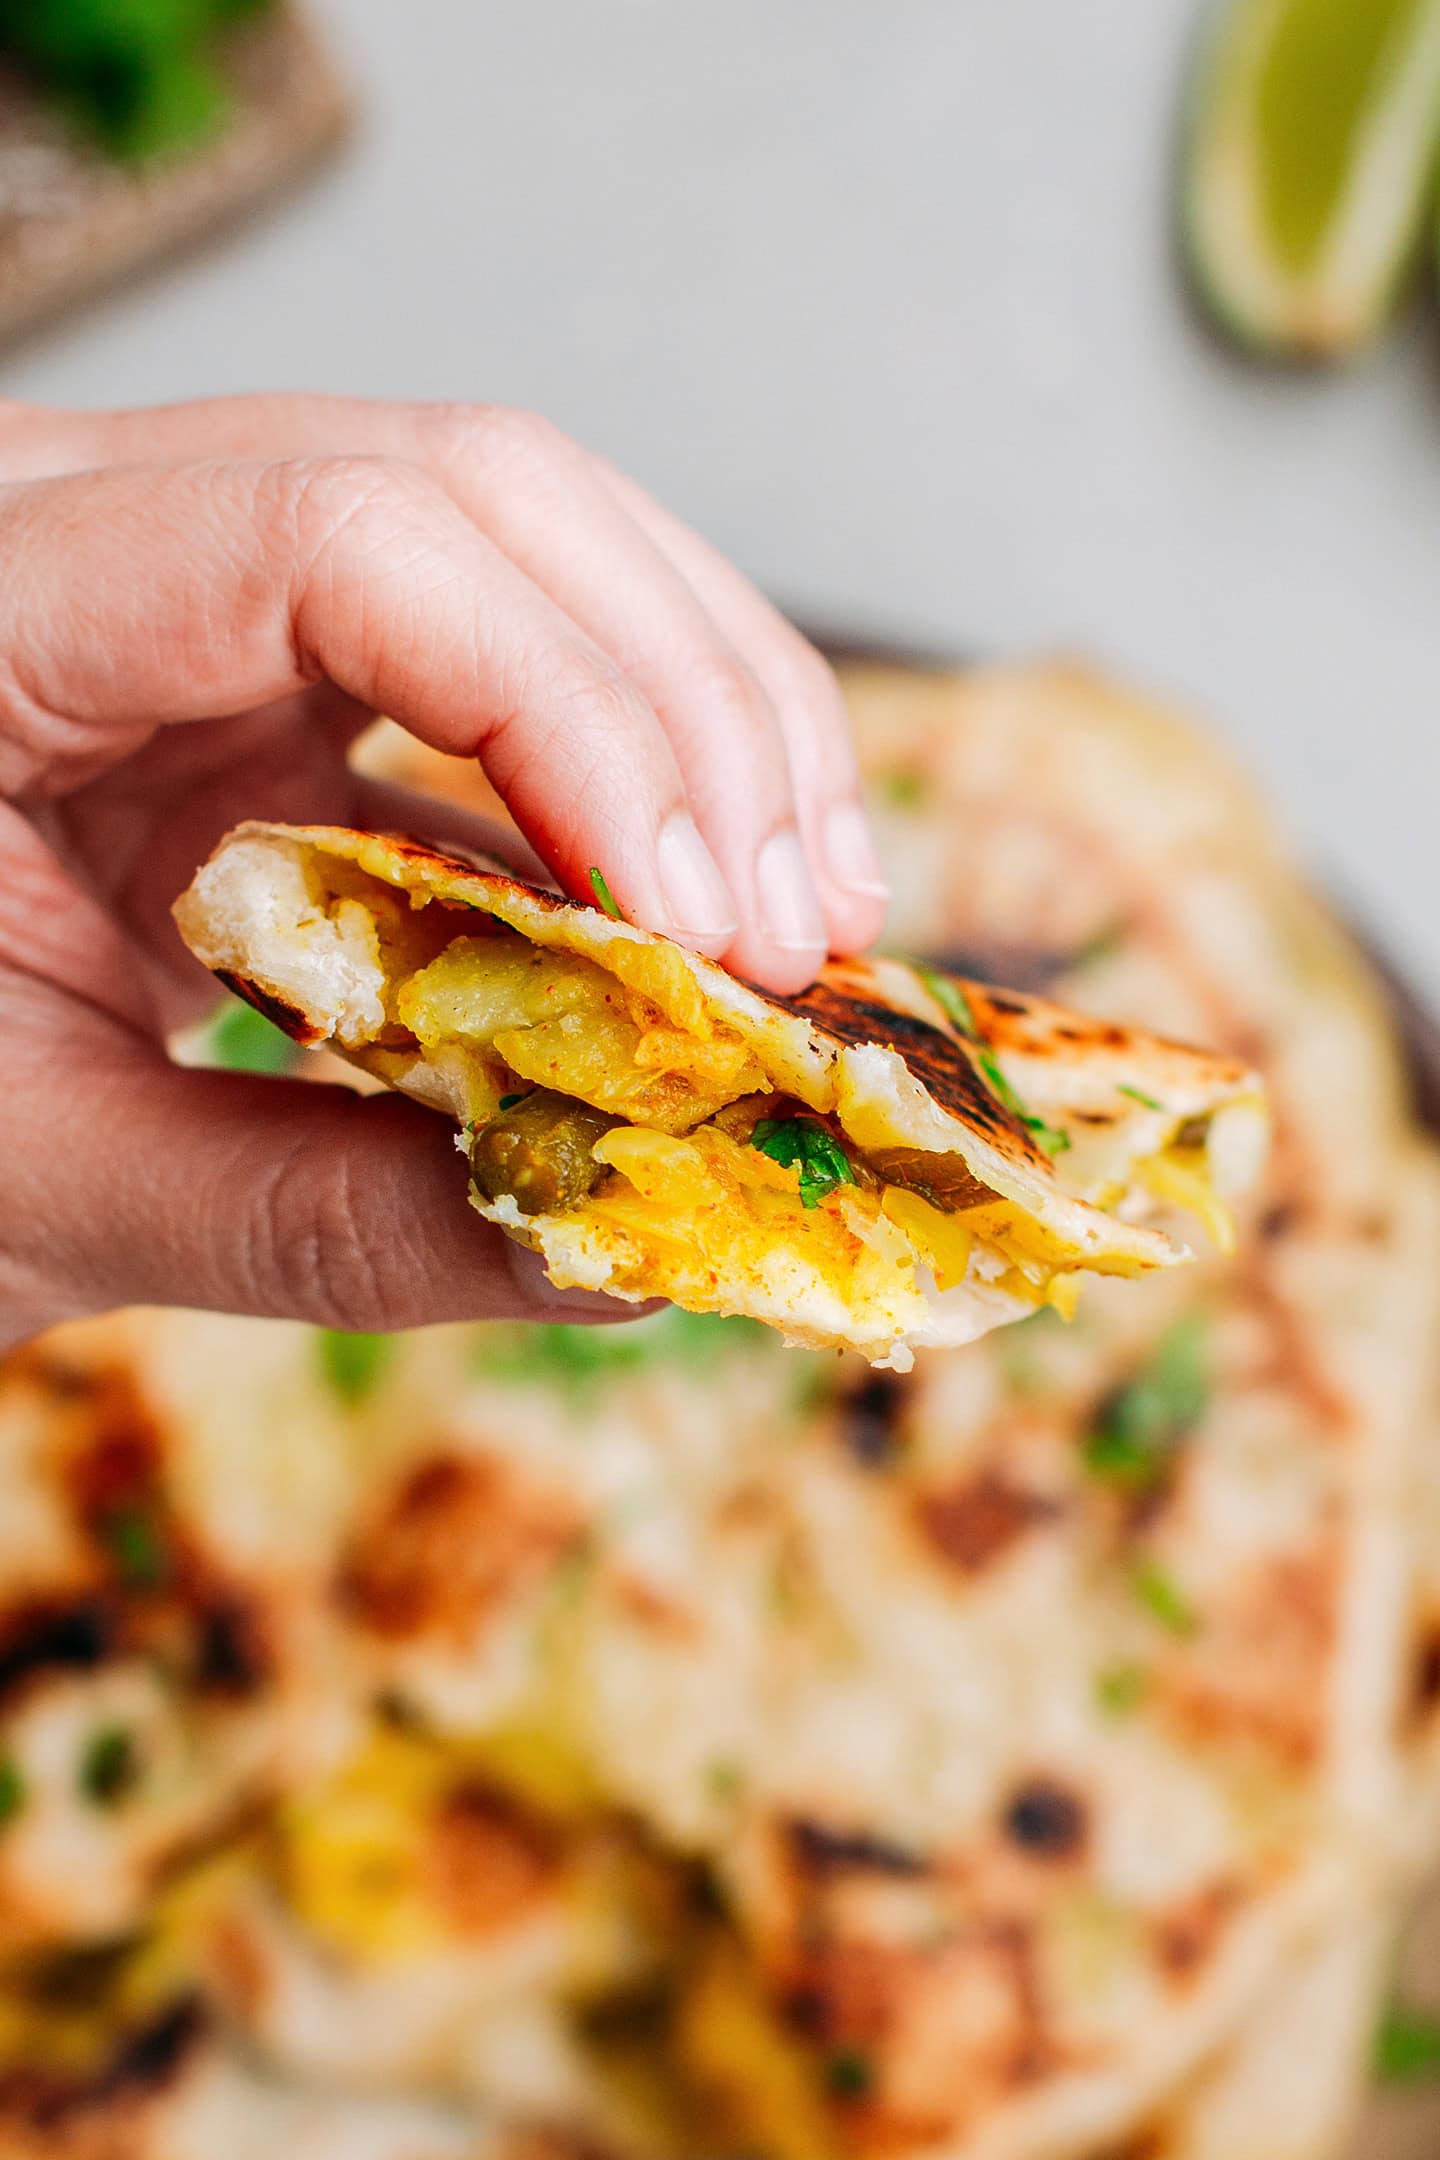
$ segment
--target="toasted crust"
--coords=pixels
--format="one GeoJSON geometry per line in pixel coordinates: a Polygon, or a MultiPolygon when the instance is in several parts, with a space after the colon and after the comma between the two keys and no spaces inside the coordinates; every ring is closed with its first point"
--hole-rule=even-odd
{"type": "MultiPolygon", "coordinates": [[[[1038,998],[953,979],[947,992],[930,970],[894,958],[830,964],[810,991],[780,999],[737,980],[711,961],[670,946],[714,1017],[738,1034],[779,1088],[814,1110],[883,1129],[893,1145],[960,1157],[977,1180],[1044,1226],[1079,1267],[1139,1271],[1185,1256],[1161,1231],[1093,1204],[1036,1143],[1034,1124],[987,1076],[987,1059],[1014,1057],[1046,1112],[1079,1109],[1090,1141],[1114,1140],[1122,1154],[1150,1108],[1176,1118],[1233,1111],[1254,1127],[1240,1181],[1253,1169],[1262,1131],[1256,1078],[1242,1062],[1172,1045],[1111,1023],[1092,1023],[1038,998]],[[955,1023],[956,1008],[975,1015],[977,1039],[955,1023]]],[[[323,886],[339,866],[409,895],[412,905],[483,911],[536,944],[612,966],[616,947],[666,941],[497,870],[409,839],[335,829],[246,824],[230,834],[175,906],[181,932],[200,958],[300,1042],[331,1041],[357,1055],[381,1026],[380,976],[335,933],[328,940],[284,887],[298,877],[323,886]]],[[[984,1283],[926,1294],[878,1339],[847,1321],[845,1306],[802,1269],[790,1268],[783,1282],[696,1281],[668,1292],[680,1300],[748,1312],[812,1347],[848,1343],[875,1358],[914,1343],[961,1342],[1028,1308],[984,1283]]],[[[512,1203],[475,1200],[480,1213],[542,1252],[557,1278],[641,1300],[654,1289],[642,1270],[623,1271],[583,1210],[571,1216],[523,1216],[512,1203]]],[[[433,1101],[434,1087],[421,1056],[392,1083],[433,1101]]]]}

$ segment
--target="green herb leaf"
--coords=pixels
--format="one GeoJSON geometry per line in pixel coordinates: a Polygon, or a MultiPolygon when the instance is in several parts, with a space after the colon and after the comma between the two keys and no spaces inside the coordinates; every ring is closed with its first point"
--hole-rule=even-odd
{"type": "Polygon", "coordinates": [[[838,2051],[829,2058],[825,2066],[825,2084],[830,2094],[837,2099],[852,2100],[864,2098],[872,2089],[874,2081],[873,2067],[868,2057],[857,2048],[846,2048],[838,2051]]]}
{"type": "Polygon", "coordinates": [[[1168,1572],[1153,1560],[1142,1560],[1132,1569],[1131,1584],[1135,1595],[1154,1620],[1168,1632],[1181,1637],[1192,1636],[1200,1624],[1194,1607],[1168,1572]]]}
{"type": "Polygon", "coordinates": [[[1440,2018],[1395,2004],[1386,2013],[1377,2032],[1374,2049],[1374,2072],[1379,2081],[1392,2085],[1405,2085],[1440,2077],[1440,2018]]]}
{"type": "Polygon", "coordinates": [[[1128,926],[1124,921],[1117,921],[1103,926],[1082,943],[1066,963],[1065,972],[1077,971],[1099,963],[1117,953],[1123,945],[1128,926]]]}
{"type": "Polygon", "coordinates": [[[916,768],[897,767],[881,777],[878,786],[885,799],[894,807],[903,810],[912,810],[922,807],[929,798],[931,787],[929,776],[916,768]]]}
{"type": "Polygon", "coordinates": [[[137,1591],[153,1591],[163,1587],[171,1575],[171,1559],[164,1533],[154,1514],[140,1505],[116,1508],[106,1516],[99,1525],[100,1538],[112,1559],[121,1582],[125,1588],[137,1591]]]}
{"type": "Polygon", "coordinates": [[[1143,1666],[1121,1662],[1108,1667],[1097,1674],[1095,1682],[1095,1698],[1098,1706],[1106,1715],[1118,1718],[1132,1715],[1141,1705],[1149,1691],[1149,1677],[1143,1666]]]}
{"type": "Polygon", "coordinates": [[[589,879],[599,905],[610,919],[621,920],[621,911],[599,866],[590,866],[589,879]]]}
{"type": "Polygon", "coordinates": [[[557,1386],[574,1393],[588,1393],[595,1385],[654,1365],[672,1363],[703,1371],[743,1347],[770,1352],[776,1345],[774,1334],[760,1323],[736,1316],[694,1314],[674,1306],[651,1319],[611,1326],[540,1325],[509,1329],[489,1328],[478,1331],[472,1365],[478,1375],[518,1384],[557,1386]]]}
{"type": "Polygon", "coordinates": [[[1039,1146],[1052,1156],[1069,1150],[1072,1144],[1069,1135],[1060,1128],[1050,1125],[1042,1118],[1030,1113],[1002,1071],[992,1052],[982,1049],[977,1059],[980,1070],[996,1097],[1031,1133],[1039,1146]]]}
{"type": "Polygon", "coordinates": [[[285,1032],[253,1007],[237,998],[225,1007],[212,1026],[208,1048],[216,1064],[223,1069],[273,1075],[283,1074],[293,1069],[300,1053],[285,1032]]]}
{"type": "Polygon", "coordinates": [[[856,1184],[855,1173],[842,1146],[827,1130],[807,1119],[797,1117],[782,1120],[760,1119],[751,1134],[750,1145],[770,1159],[798,1170],[800,1199],[804,1208],[812,1209],[840,1184],[856,1184]]]}
{"type": "Polygon", "coordinates": [[[140,1758],[133,1735],[125,1727],[113,1725],[99,1728],[91,1737],[82,1755],[78,1776],[79,1789],[85,1797],[102,1806],[114,1806],[132,1789],[140,1774],[140,1758]]]}
{"type": "Polygon", "coordinates": [[[392,1338],[385,1334],[323,1329],[317,1331],[317,1349],[323,1374],[330,1385],[349,1404],[359,1404],[373,1391],[395,1350],[392,1338]]]}
{"type": "Polygon", "coordinates": [[[1136,1490],[1152,1486],[1162,1477],[1180,1443],[1203,1416],[1209,1397],[1205,1325],[1199,1315],[1187,1316],[1168,1331],[1135,1377],[1104,1400],[1082,1448],[1085,1466],[1095,1477],[1136,1490]]]}
{"type": "Polygon", "coordinates": [[[722,1758],[711,1762],[708,1768],[706,1780],[710,1796],[718,1802],[729,1802],[738,1797],[744,1787],[745,1781],[743,1766],[732,1759],[722,1758]]]}
{"type": "Polygon", "coordinates": [[[25,1787],[21,1772],[13,1757],[0,1754],[0,1825],[7,1823],[18,1813],[25,1799],[25,1787]]]}
{"type": "Polygon", "coordinates": [[[926,988],[945,1013],[960,1034],[973,1041],[983,1041],[967,995],[955,979],[928,965],[918,964],[916,971],[926,988]]]}
{"type": "MultiPolygon", "coordinates": [[[[531,1090],[505,1094],[499,1100],[498,1107],[501,1112],[506,1111],[516,1106],[527,1099],[531,1090]]],[[[468,1129],[472,1131],[476,1129],[473,1124],[468,1129]]]]}
{"type": "Polygon", "coordinates": [[[1161,1111],[1164,1106],[1155,1098],[1134,1087],[1124,1084],[1119,1084],[1116,1091],[1130,1098],[1146,1108],[1155,1111],[1161,1111]]]}

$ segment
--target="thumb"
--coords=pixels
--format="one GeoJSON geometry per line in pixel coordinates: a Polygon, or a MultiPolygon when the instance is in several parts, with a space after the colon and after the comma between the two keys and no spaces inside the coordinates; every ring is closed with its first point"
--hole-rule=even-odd
{"type": "Polygon", "coordinates": [[[360,1096],[338,1086],[177,1068],[143,1039],[107,1039],[98,1057],[56,1044],[47,1072],[18,1077],[4,1136],[5,1184],[13,1200],[0,1231],[0,1331],[15,1341],[56,1319],[134,1302],[179,1305],[303,1319],[331,1327],[387,1330],[446,1320],[518,1318],[621,1319],[632,1309],[607,1298],[555,1291],[535,1260],[467,1206],[465,1173],[448,1120],[395,1096],[360,1096]]]}

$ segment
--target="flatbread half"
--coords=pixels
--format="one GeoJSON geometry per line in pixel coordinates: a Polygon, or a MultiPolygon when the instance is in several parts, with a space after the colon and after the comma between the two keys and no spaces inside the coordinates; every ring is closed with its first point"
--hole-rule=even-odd
{"type": "Polygon", "coordinates": [[[1050,1300],[1067,1310],[1081,1273],[1136,1275],[1188,1256],[1151,1218],[1188,1205],[1224,1238],[1223,1197],[1251,1180],[1265,1149],[1261,1085],[1245,1066],[896,959],[834,964],[800,997],[775,998],[662,938],[484,865],[407,840],[334,828],[248,824],[229,834],[175,906],[182,936],[207,965],[304,1043],[327,1042],[390,1085],[451,1114],[462,1128],[477,1210],[543,1255],[552,1279],[633,1300],[660,1295],[692,1310],[747,1314],[812,1347],[853,1346],[874,1362],[908,1366],[912,1345],[963,1343],[1050,1300]]]}

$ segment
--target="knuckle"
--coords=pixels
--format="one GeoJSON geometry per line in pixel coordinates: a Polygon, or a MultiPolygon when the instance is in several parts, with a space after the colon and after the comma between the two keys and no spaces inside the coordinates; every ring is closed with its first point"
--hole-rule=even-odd
{"type": "Polygon", "coordinates": [[[844,700],[838,679],[831,665],[808,640],[794,633],[787,641],[783,662],[786,683],[791,696],[821,714],[844,719],[845,713],[844,700]]]}
{"type": "Polygon", "coordinates": [[[767,699],[756,676],[748,665],[737,653],[721,648],[701,653],[686,671],[687,684],[697,701],[722,714],[731,724],[758,731],[766,727],[772,717],[767,699]]]}
{"type": "Polygon", "coordinates": [[[631,743],[649,716],[640,695],[621,674],[601,668],[578,667],[570,672],[567,680],[556,686],[555,694],[548,702],[564,713],[572,729],[578,727],[589,744],[617,748],[631,743]]]}
{"type": "Polygon", "coordinates": [[[479,445],[487,454],[490,462],[534,473],[567,468],[579,455],[566,436],[541,414],[526,408],[494,407],[482,409],[479,445]]]}
{"type": "Polygon", "coordinates": [[[291,1314],[318,1325],[338,1327],[384,1327],[394,1321],[392,1287],[369,1245],[356,1236],[355,1166],[348,1150],[335,1150],[321,1166],[301,1153],[276,1162],[254,1185],[243,1246],[251,1279],[254,1309],[291,1314]]]}
{"type": "Polygon", "coordinates": [[[345,535],[358,524],[377,517],[408,517],[426,502],[431,488],[420,470],[392,457],[347,453],[333,458],[291,461],[268,469],[260,485],[273,492],[276,508],[291,524],[298,540],[317,551],[345,535]]]}

